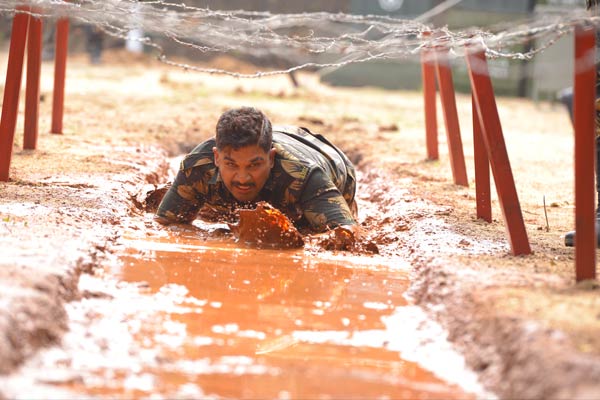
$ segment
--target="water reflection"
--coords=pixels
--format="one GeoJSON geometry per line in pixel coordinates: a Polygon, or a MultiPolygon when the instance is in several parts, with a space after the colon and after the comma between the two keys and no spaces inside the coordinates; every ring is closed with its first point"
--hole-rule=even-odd
{"type": "Polygon", "coordinates": [[[401,359],[397,350],[388,350],[386,340],[380,338],[385,329],[384,318],[406,304],[403,294],[408,285],[406,272],[382,258],[330,254],[312,254],[304,250],[257,250],[242,248],[227,238],[212,240],[198,236],[195,232],[175,230],[149,236],[141,232],[129,232],[121,258],[123,267],[114,272],[122,281],[141,283],[146,296],[170,298],[175,306],[153,311],[151,318],[144,314],[134,335],[144,348],[158,350],[157,364],[146,366],[135,374],[136,381],[119,385],[88,387],[87,393],[118,395],[156,395],[168,397],[292,398],[464,398],[469,396],[455,385],[446,383],[415,363],[401,359]]]}

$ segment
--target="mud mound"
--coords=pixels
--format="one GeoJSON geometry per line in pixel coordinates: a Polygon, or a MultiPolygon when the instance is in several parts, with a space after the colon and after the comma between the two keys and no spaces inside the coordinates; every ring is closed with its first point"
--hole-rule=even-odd
{"type": "Polygon", "coordinates": [[[256,209],[243,209],[239,210],[239,223],[229,225],[232,231],[241,243],[248,244],[260,248],[264,247],[279,248],[298,248],[304,246],[304,240],[302,236],[287,217],[281,212],[265,202],[258,202],[256,209]]]}

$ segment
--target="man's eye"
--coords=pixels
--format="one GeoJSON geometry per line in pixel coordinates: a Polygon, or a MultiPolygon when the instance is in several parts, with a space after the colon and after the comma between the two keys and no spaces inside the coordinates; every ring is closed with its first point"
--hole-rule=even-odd
{"type": "Polygon", "coordinates": [[[226,162],[225,165],[230,168],[235,168],[236,166],[236,164],[232,162],[226,162]]]}

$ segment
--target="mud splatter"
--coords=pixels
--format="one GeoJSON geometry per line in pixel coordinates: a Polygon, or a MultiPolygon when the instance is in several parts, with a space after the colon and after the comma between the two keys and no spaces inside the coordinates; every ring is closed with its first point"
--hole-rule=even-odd
{"type": "Polygon", "coordinates": [[[241,243],[248,244],[260,248],[270,247],[273,248],[298,248],[304,246],[304,240],[302,236],[287,217],[281,212],[265,202],[259,202],[255,209],[239,209],[239,223],[229,225],[232,231],[241,243]]]}

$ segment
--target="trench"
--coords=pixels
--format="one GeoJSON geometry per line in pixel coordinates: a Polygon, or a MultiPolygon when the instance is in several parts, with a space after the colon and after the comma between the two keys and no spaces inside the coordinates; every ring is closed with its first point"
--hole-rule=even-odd
{"type": "Polygon", "coordinates": [[[71,326],[61,346],[41,352],[36,370],[24,374],[44,386],[30,395],[53,393],[62,397],[135,398],[398,398],[476,398],[483,393],[475,375],[466,368],[463,359],[445,339],[445,332],[407,299],[410,265],[400,258],[325,251],[252,249],[220,234],[219,226],[197,222],[191,227],[157,227],[147,213],[128,222],[110,265],[91,275],[82,275],[79,285],[83,298],[67,305],[71,326]]]}
{"type": "Polygon", "coordinates": [[[407,191],[390,190],[391,181],[377,172],[358,176],[364,189],[358,200],[363,225],[378,232],[374,240],[380,245],[381,255],[329,251],[309,246],[293,250],[255,249],[236,242],[232,235],[222,234],[226,226],[195,221],[193,226],[158,226],[150,213],[122,218],[120,238],[106,261],[91,274],[82,274],[79,283],[80,300],[66,304],[70,327],[60,345],[41,351],[11,380],[5,381],[7,393],[17,398],[283,398],[405,398],[442,399],[490,397],[448,341],[446,332],[407,297],[411,267],[406,254],[395,250],[402,246],[398,235],[408,229],[407,218],[423,215],[424,205],[412,199],[407,191]]]}

